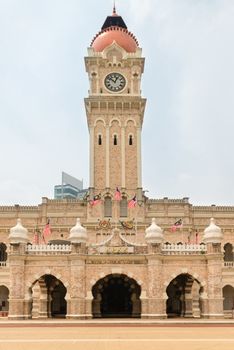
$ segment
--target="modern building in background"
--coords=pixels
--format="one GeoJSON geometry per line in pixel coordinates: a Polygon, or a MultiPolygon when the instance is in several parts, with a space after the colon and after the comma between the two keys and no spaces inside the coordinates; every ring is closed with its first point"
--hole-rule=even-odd
{"type": "Polygon", "coordinates": [[[58,185],[54,186],[54,199],[66,199],[64,198],[71,199],[81,199],[85,196],[88,191],[87,189],[83,189],[83,180],[80,180],[64,172],[62,172],[62,178],[61,185],[58,185]]]}

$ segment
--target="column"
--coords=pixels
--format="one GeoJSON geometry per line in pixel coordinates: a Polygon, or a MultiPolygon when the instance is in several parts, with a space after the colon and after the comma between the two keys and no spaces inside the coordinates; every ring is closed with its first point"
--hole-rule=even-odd
{"type": "Polygon", "coordinates": [[[110,186],[110,130],[108,125],[106,128],[106,188],[109,188],[110,186]]]}
{"type": "Polygon", "coordinates": [[[143,313],[142,316],[144,318],[166,318],[166,302],[164,298],[164,292],[163,288],[165,288],[163,283],[162,276],[162,261],[159,255],[155,254],[148,257],[148,313],[144,315],[143,313]]]}
{"type": "Polygon", "coordinates": [[[224,317],[223,310],[223,306],[222,283],[222,274],[223,256],[221,250],[221,244],[209,243],[207,245],[207,270],[208,282],[207,286],[208,298],[208,308],[209,312],[206,316],[209,318],[217,318],[224,317]]]}
{"type": "Polygon", "coordinates": [[[84,319],[89,317],[86,315],[85,284],[85,256],[76,256],[72,254],[70,264],[71,264],[70,269],[70,285],[72,286],[70,290],[70,297],[69,308],[67,311],[67,319],[84,319]]]}
{"type": "MultiPolygon", "coordinates": [[[[20,254],[20,252],[24,245],[18,244],[14,247],[15,253],[10,253],[9,257],[10,275],[11,286],[9,298],[9,311],[8,318],[12,320],[23,319],[25,318],[25,295],[24,272],[24,256],[20,254]]],[[[29,317],[28,313],[26,317],[29,317]]]]}
{"type": "Polygon", "coordinates": [[[123,127],[121,127],[121,166],[122,170],[121,175],[121,187],[124,188],[126,187],[126,180],[125,182],[126,177],[125,162],[125,132],[125,128],[123,127]]]}
{"type": "Polygon", "coordinates": [[[141,128],[137,128],[137,172],[138,182],[137,186],[138,188],[142,188],[142,169],[141,152],[141,128]]]}
{"type": "Polygon", "coordinates": [[[89,131],[90,135],[90,188],[94,188],[94,127],[90,127],[89,131]]]}

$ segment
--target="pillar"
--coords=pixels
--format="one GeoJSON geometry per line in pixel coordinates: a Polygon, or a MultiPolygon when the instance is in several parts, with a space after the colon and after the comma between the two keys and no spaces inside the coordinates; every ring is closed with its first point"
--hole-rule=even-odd
{"type": "Polygon", "coordinates": [[[205,317],[212,318],[224,318],[223,307],[222,283],[222,273],[223,255],[221,251],[221,243],[207,243],[207,270],[208,282],[207,286],[208,298],[208,313],[205,317]]]}
{"type": "Polygon", "coordinates": [[[12,244],[10,248],[9,259],[9,267],[10,271],[9,272],[11,284],[9,299],[9,310],[8,319],[13,320],[22,319],[26,319],[25,312],[25,285],[24,280],[25,252],[25,244],[21,243],[16,244],[12,244]]]}
{"type": "Polygon", "coordinates": [[[148,307],[147,314],[142,314],[142,318],[166,318],[166,304],[164,296],[164,287],[162,279],[163,279],[162,272],[162,260],[160,248],[161,246],[160,244],[156,244],[151,248],[154,248],[155,252],[154,254],[151,253],[148,257],[148,307]]]}

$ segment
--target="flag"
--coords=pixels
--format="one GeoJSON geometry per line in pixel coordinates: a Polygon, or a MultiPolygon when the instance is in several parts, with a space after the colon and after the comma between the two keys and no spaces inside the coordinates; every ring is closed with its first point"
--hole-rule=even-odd
{"type": "Polygon", "coordinates": [[[46,224],[44,229],[43,232],[43,239],[46,243],[46,237],[48,237],[51,233],[50,225],[50,221],[48,218],[47,224],[46,224]]]}
{"type": "Polygon", "coordinates": [[[183,225],[182,219],[179,219],[179,220],[175,222],[171,228],[171,232],[176,232],[176,229],[182,227],[183,225]]]}
{"type": "Polygon", "coordinates": [[[92,198],[94,199],[90,201],[90,204],[91,206],[95,206],[101,203],[101,195],[99,194],[100,195],[96,195],[92,198]]]}
{"type": "Polygon", "coordinates": [[[128,208],[135,208],[135,207],[137,203],[136,194],[128,203],[128,208]]]}
{"type": "Polygon", "coordinates": [[[33,240],[33,244],[40,244],[40,241],[41,233],[37,228],[34,234],[33,240]]]}
{"type": "Polygon", "coordinates": [[[114,197],[115,200],[120,201],[121,199],[121,193],[118,187],[116,187],[116,189],[114,197]]]}

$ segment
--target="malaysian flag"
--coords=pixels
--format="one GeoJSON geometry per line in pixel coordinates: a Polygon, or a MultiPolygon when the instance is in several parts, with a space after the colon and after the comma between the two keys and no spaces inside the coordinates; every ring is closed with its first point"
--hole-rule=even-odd
{"type": "Polygon", "coordinates": [[[176,232],[177,228],[181,228],[183,225],[182,219],[179,219],[179,220],[175,222],[171,228],[172,233],[173,232],[176,232]]]}
{"type": "Polygon", "coordinates": [[[114,195],[114,199],[118,201],[122,200],[121,199],[121,193],[118,187],[116,187],[116,190],[114,195]]]}
{"type": "Polygon", "coordinates": [[[128,203],[128,208],[135,208],[135,207],[137,203],[136,194],[128,203]]]}
{"type": "Polygon", "coordinates": [[[101,203],[101,195],[99,194],[100,195],[96,195],[92,198],[94,199],[90,201],[90,204],[91,206],[95,206],[101,203]]]}
{"type": "Polygon", "coordinates": [[[46,241],[46,237],[48,237],[51,233],[50,222],[49,218],[47,222],[47,223],[44,228],[43,233],[43,239],[45,243],[46,241]]]}

